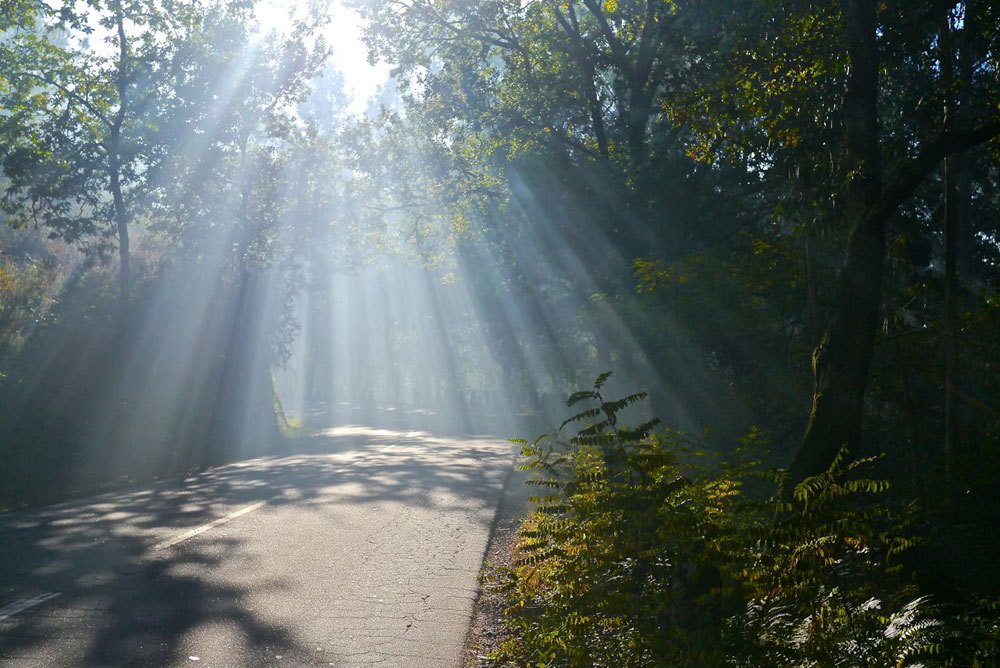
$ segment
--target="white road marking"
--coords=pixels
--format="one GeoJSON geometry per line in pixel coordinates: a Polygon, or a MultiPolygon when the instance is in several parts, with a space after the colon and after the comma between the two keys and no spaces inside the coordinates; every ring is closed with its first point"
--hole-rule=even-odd
{"type": "Polygon", "coordinates": [[[58,591],[54,593],[46,593],[33,598],[20,600],[10,604],[0,609],[0,620],[3,620],[61,595],[58,591]]]}
{"type": "Polygon", "coordinates": [[[154,545],[150,550],[157,550],[167,548],[182,542],[232,520],[255,510],[265,505],[267,501],[262,501],[250,505],[211,522],[191,530],[180,535],[154,545]]]}

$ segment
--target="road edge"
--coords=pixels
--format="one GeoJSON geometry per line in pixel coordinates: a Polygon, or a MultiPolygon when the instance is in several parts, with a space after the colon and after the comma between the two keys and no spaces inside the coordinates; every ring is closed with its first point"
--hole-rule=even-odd
{"type": "Polygon", "coordinates": [[[517,463],[519,458],[516,454],[503,484],[481,563],[472,615],[463,646],[461,667],[466,668],[485,668],[492,665],[485,658],[492,650],[497,649],[505,637],[503,630],[503,610],[501,596],[488,588],[487,582],[499,566],[509,566],[512,562],[512,552],[518,527],[528,510],[528,492],[525,472],[518,470],[517,463]]]}

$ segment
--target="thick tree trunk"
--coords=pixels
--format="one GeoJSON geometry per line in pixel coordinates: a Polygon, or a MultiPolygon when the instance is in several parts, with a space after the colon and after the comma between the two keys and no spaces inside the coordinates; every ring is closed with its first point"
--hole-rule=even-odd
{"type": "Polygon", "coordinates": [[[874,0],[844,0],[845,37],[849,61],[849,72],[843,106],[844,111],[846,163],[852,175],[843,200],[845,214],[857,221],[850,237],[846,260],[840,279],[838,303],[833,322],[814,353],[813,362],[815,381],[813,404],[803,442],[789,469],[790,478],[796,482],[826,469],[841,448],[856,449],[860,441],[864,399],[880,311],[887,215],[871,215],[881,194],[879,132],[877,111],[879,62],[876,35],[877,20],[874,0]]]}
{"type": "Polygon", "coordinates": [[[878,323],[885,249],[885,221],[866,219],[851,235],[847,261],[841,277],[840,296],[834,320],[814,353],[813,364],[815,384],[812,410],[803,442],[789,469],[792,480],[797,481],[825,470],[842,447],[854,450],[860,441],[864,399],[878,323]]]}
{"type": "Polygon", "coordinates": [[[879,319],[886,244],[885,236],[888,220],[917,187],[945,158],[989,141],[1000,134],[1000,119],[992,112],[981,125],[963,124],[959,131],[948,128],[937,137],[924,142],[917,156],[899,166],[892,181],[882,187],[877,112],[879,67],[876,34],[877,21],[874,0],[844,0],[844,10],[847,50],[850,63],[844,105],[846,167],[852,176],[842,200],[844,215],[856,221],[850,238],[845,265],[840,278],[839,296],[834,320],[814,354],[815,389],[811,414],[803,441],[788,470],[793,483],[825,470],[842,447],[855,451],[860,441],[864,398],[879,319]]]}

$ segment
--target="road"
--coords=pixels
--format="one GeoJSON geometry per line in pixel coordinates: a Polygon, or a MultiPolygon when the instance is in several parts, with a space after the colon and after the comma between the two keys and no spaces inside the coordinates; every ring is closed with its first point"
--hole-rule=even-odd
{"type": "Polygon", "coordinates": [[[328,428],[293,454],[249,460],[138,489],[0,517],[0,665],[16,667],[105,666],[365,666],[458,667],[477,588],[477,576],[504,481],[513,461],[510,445],[496,438],[447,436],[361,427],[328,428]]]}

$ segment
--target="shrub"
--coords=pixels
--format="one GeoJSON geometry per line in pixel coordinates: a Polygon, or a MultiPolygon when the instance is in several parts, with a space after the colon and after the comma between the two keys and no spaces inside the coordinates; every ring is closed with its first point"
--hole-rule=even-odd
{"type": "Polygon", "coordinates": [[[502,571],[499,585],[507,596],[506,618],[512,637],[493,658],[504,664],[541,666],[910,666],[940,656],[950,634],[924,598],[918,595],[898,557],[915,543],[908,532],[909,509],[893,511],[881,503],[889,483],[859,475],[872,460],[847,461],[843,452],[826,472],[786,491],[783,472],[761,466],[765,435],[753,429],[728,459],[704,454],[699,440],[673,430],[658,430],[654,419],[632,428],[619,424],[619,414],[643,394],[612,401],[601,395],[606,373],[587,391],[571,395],[568,404],[591,403],[560,426],[579,425],[576,436],[544,435],[531,443],[522,441],[522,469],[534,472],[530,483],[542,490],[521,530],[515,565],[502,571]]]}

